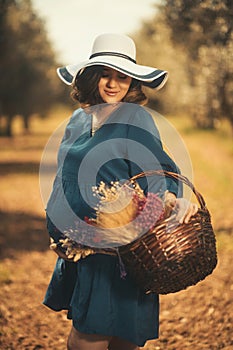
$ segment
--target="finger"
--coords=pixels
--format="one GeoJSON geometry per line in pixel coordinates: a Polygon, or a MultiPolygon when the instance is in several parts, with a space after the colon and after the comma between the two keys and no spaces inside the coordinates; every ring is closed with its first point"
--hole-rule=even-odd
{"type": "Polygon", "coordinates": [[[177,219],[181,225],[184,221],[185,222],[186,217],[187,213],[186,215],[187,211],[187,210],[186,208],[185,212],[180,213],[180,214],[177,218],[177,219]]]}
{"type": "Polygon", "coordinates": [[[174,194],[167,191],[165,193],[164,200],[165,206],[168,206],[173,208],[176,204],[176,196],[174,194]]]}
{"type": "Polygon", "coordinates": [[[176,198],[175,200],[173,199],[169,199],[165,201],[165,218],[169,217],[171,214],[171,213],[174,209],[176,205],[176,198]]]}
{"type": "Polygon", "coordinates": [[[166,206],[164,212],[164,218],[166,218],[170,217],[172,212],[173,208],[166,206]]]}
{"type": "Polygon", "coordinates": [[[179,221],[179,223],[183,223],[185,218],[187,214],[188,208],[188,204],[184,201],[182,200],[177,203],[178,212],[177,215],[177,221],[179,221]]]}
{"type": "Polygon", "coordinates": [[[190,207],[190,211],[187,216],[185,222],[189,222],[189,221],[193,215],[194,216],[197,212],[198,210],[198,206],[196,204],[192,204],[191,209],[190,207]]]}
{"type": "Polygon", "coordinates": [[[73,259],[68,258],[67,255],[58,248],[52,250],[61,258],[68,261],[73,261],[73,259]]]}
{"type": "Polygon", "coordinates": [[[187,213],[185,216],[184,221],[184,223],[188,223],[190,221],[191,217],[195,215],[197,213],[198,209],[198,208],[197,204],[191,204],[187,213]]]}

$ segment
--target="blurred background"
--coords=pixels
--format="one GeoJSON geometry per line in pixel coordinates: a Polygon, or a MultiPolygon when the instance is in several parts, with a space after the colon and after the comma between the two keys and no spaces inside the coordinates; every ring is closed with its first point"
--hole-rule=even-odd
{"type": "Polygon", "coordinates": [[[49,349],[64,350],[69,325],[64,314],[54,314],[44,308],[41,304],[56,258],[48,248],[48,238],[45,225],[45,212],[40,193],[39,172],[43,151],[51,135],[70,115],[73,109],[79,107],[70,99],[70,89],[57,78],[56,68],[62,65],[79,62],[88,58],[93,41],[96,36],[104,32],[116,32],[130,35],[136,42],[138,63],[154,66],[169,71],[169,81],[159,93],[148,89],[149,106],[165,116],[175,127],[185,142],[192,161],[195,187],[203,194],[211,213],[218,246],[219,262],[216,271],[201,284],[181,293],[162,298],[161,325],[162,333],[159,341],[149,343],[145,349],[233,349],[233,344],[231,332],[232,322],[233,279],[232,275],[233,229],[232,203],[233,193],[233,142],[233,5],[231,0],[119,0],[115,2],[104,0],[0,0],[0,199],[0,298],[3,302],[0,306],[0,349],[49,349]]]}
{"type": "Polygon", "coordinates": [[[1,50],[0,63],[1,76],[0,87],[0,113],[1,117],[0,132],[11,137],[15,115],[21,115],[26,131],[30,128],[30,117],[36,113],[45,117],[48,110],[57,103],[67,104],[67,92],[56,76],[55,68],[60,65],[75,63],[88,58],[94,38],[102,32],[119,32],[131,35],[137,43],[138,62],[168,70],[170,74],[169,82],[158,96],[150,91],[151,105],[156,107],[161,113],[187,113],[195,125],[201,128],[215,129],[222,120],[227,120],[231,129],[233,125],[232,107],[233,103],[233,87],[232,78],[233,66],[232,21],[233,11],[231,2],[226,0],[222,1],[199,0],[191,1],[185,0],[159,1],[147,0],[143,2],[127,1],[120,0],[113,7],[107,0],[99,0],[98,12],[90,8],[94,1],[72,1],[67,2],[52,0],[46,2],[42,0],[1,0],[0,15],[0,46],[1,50]]]}

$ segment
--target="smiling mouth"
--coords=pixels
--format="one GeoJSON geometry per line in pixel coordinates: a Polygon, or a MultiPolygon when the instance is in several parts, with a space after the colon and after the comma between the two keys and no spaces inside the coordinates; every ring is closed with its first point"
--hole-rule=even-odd
{"type": "Polygon", "coordinates": [[[114,96],[119,92],[115,92],[105,91],[106,94],[110,96],[114,96]]]}

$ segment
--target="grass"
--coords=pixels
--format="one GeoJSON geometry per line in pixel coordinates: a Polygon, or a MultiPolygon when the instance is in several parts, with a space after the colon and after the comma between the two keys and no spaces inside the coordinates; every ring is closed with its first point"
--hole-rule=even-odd
{"type": "Polygon", "coordinates": [[[203,195],[207,203],[207,206],[212,214],[214,224],[216,229],[220,230],[224,229],[232,231],[233,224],[232,211],[232,207],[233,189],[232,185],[233,181],[233,173],[232,168],[233,152],[232,133],[229,125],[225,122],[216,130],[199,130],[192,128],[191,121],[184,117],[177,118],[171,118],[170,120],[176,127],[182,136],[190,154],[193,166],[194,176],[194,183],[197,188],[203,195]]]}
{"type": "MultiPolygon", "coordinates": [[[[217,251],[222,251],[226,252],[233,253],[233,242],[232,235],[228,232],[225,230],[221,231],[220,230],[217,234],[217,251]]],[[[230,233],[232,233],[232,229],[231,228],[230,233]]]]}
{"type": "Polygon", "coordinates": [[[35,116],[31,121],[31,128],[29,134],[23,134],[20,117],[15,119],[13,127],[15,136],[12,138],[0,137],[0,147],[1,151],[0,166],[0,189],[1,195],[0,210],[34,212],[40,215],[44,215],[44,211],[40,195],[39,182],[39,168],[43,151],[53,131],[68,118],[71,112],[59,106],[49,114],[47,119],[42,119],[35,116]]]}
{"type": "Polygon", "coordinates": [[[11,277],[11,273],[5,265],[0,263],[0,286],[4,284],[10,284],[12,281],[11,277]]]}

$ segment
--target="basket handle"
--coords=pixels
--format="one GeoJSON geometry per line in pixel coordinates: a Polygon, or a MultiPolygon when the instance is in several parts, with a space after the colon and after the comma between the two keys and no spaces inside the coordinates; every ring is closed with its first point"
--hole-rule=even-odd
{"type": "Polygon", "coordinates": [[[132,182],[140,178],[147,176],[158,175],[162,175],[179,180],[191,188],[191,189],[195,195],[200,205],[201,209],[206,209],[206,205],[205,201],[203,197],[196,189],[189,179],[185,176],[180,174],[168,171],[162,170],[147,170],[149,171],[142,172],[137,174],[129,179],[130,182],[132,182]]]}

